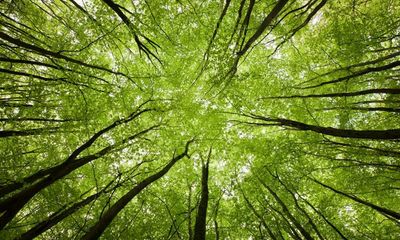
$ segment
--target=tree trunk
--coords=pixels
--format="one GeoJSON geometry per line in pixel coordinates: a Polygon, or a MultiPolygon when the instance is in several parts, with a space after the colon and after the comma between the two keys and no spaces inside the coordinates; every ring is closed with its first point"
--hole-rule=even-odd
{"type": "Polygon", "coordinates": [[[389,64],[377,67],[369,67],[360,71],[354,73],[350,75],[333,80],[320,83],[312,86],[304,87],[303,89],[315,88],[318,87],[330,84],[332,84],[345,81],[353,78],[372,73],[376,72],[385,71],[396,67],[400,65],[400,61],[394,61],[396,62],[389,63],[389,64]]]}
{"type": "Polygon", "coordinates": [[[279,0],[271,11],[265,18],[256,31],[250,38],[246,43],[244,47],[236,55],[240,56],[244,55],[254,42],[258,39],[268,26],[270,26],[273,19],[275,19],[283,8],[288,2],[288,0],[279,0]]]}
{"type": "MultiPolygon", "coordinates": [[[[47,219],[37,224],[32,228],[23,234],[19,237],[16,238],[16,240],[29,240],[33,239],[54,226],[60,222],[64,219],[90,203],[95,200],[102,194],[106,192],[106,187],[101,191],[97,193],[93,194],[82,200],[65,209],[65,207],[49,216],[47,219]]],[[[111,189],[117,189],[118,185],[111,189]]]]}
{"type": "Polygon", "coordinates": [[[175,157],[161,170],[153,175],[148,177],[139,183],[127,193],[123,196],[106,211],[95,225],[89,229],[89,231],[80,239],[85,240],[91,240],[98,239],[104,231],[121,210],[137,195],[144,189],[151,184],[166,174],[172,167],[177,161],[183,158],[188,155],[188,151],[189,145],[193,140],[187,142],[185,148],[184,152],[179,155],[175,157]]]}
{"type": "Polygon", "coordinates": [[[309,202],[306,199],[302,198],[305,202],[308,205],[319,215],[323,218],[325,222],[335,230],[335,232],[339,234],[343,240],[347,240],[347,239],[339,229],[331,222],[318,210],[309,202]]]}
{"type": "Polygon", "coordinates": [[[53,127],[49,128],[41,128],[33,129],[15,130],[6,130],[0,131],[0,138],[10,137],[25,136],[31,136],[49,134],[53,134],[58,132],[56,131],[60,128],[58,127],[53,127]]]}
{"type": "Polygon", "coordinates": [[[390,220],[390,217],[400,220],[400,213],[398,213],[389,209],[384,208],[371,203],[367,201],[361,199],[355,196],[342,192],[322,183],[315,179],[311,179],[315,182],[324,187],[329,189],[334,192],[351,199],[359,203],[369,207],[377,211],[386,217],[388,217],[390,220]]]}
{"type": "Polygon", "coordinates": [[[208,190],[208,183],[209,165],[209,161],[211,154],[211,148],[210,148],[207,161],[205,164],[203,162],[202,171],[202,187],[200,203],[199,203],[194,230],[194,240],[205,240],[206,234],[206,222],[209,193],[208,190]]]}
{"type": "Polygon", "coordinates": [[[274,125],[290,127],[294,128],[298,130],[307,131],[311,131],[322,134],[327,135],[346,138],[357,138],[366,139],[381,140],[400,139],[400,129],[376,130],[360,130],[340,129],[328,127],[324,127],[313,125],[311,125],[296,121],[288,119],[278,118],[272,118],[264,117],[256,115],[249,116],[254,119],[261,120],[268,123],[254,123],[255,125],[266,126],[274,125]]]}
{"type": "Polygon", "coordinates": [[[382,88],[378,89],[370,89],[353,92],[335,93],[318,94],[300,95],[282,96],[270,97],[266,97],[263,99],[282,99],[303,98],[318,98],[339,97],[348,97],[361,96],[371,94],[400,94],[400,89],[396,88],[382,88]]]}
{"type": "Polygon", "coordinates": [[[292,215],[287,207],[277,194],[267,185],[260,179],[259,179],[261,183],[269,192],[274,198],[281,207],[282,207],[283,211],[293,223],[300,232],[304,237],[305,239],[309,240],[313,240],[313,239],[309,233],[305,230],[293,215],[292,215]]]}
{"type": "Polygon", "coordinates": [[[261,214],[259,214],[255,208],[248,199],[245,195],[243,191],[241,189],[243,197],[247,205],[253,213],[260,221],[262,225],[267,231],[271,239],[275,240],[277,239],[276,237],[268,226],[261,214]]]}
{"type": "Polygon", "coordinates": [[[283,182],[279,177],[280,176],[276,176],[276,178],[285,189],[289,192],[292,197],[292,198],[294,201],[296,208],[306,216],[309,222],[317,235],[318,235],[319,239],[324,240],[323,236],[322,235],[318,229],[316,225],[313,221],[312,219],[305,209],[304,209],[300,206],[298,201],[295,195],[283,182]]]}
{"type": "MultiPolygon", "coordinates": [[[[5,225],[8,224],[30,199],[34,197],[38,192],[52,184],[58,180],[61,179],[73,171],[83,166],[88,163],[93,161],[103,156],[108,153],[117,146],[120,144],[109,146],[94,154],[83,157],[79,159],[75,159],[74,161],[66,161],[59,165],[61,166],[54,169],[56,170],[48,176],[42,179],[36,183],[12,196],[0,202],[0,212],[3,212],[3,214],[0,218],[0,229],[4,228],[5,225]]],[[[123,140],[122,143],[127,142],[149,131],[156,127],[154,126],[123,140]]]]}

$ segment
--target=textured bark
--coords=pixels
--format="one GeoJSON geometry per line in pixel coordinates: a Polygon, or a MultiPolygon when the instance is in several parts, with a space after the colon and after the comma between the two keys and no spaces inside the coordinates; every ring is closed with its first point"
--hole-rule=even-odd
{"type": "Polygon", "coordinates": [[[189,145],[193,140],[187,142],[185,148],[184,152],[179,155],[174,157],[165,167],[155,174],[148,177],[139,183],[127,193],[123,196],[106,211],[95,225],[89,229],[89,231],[80,239],[85,240],[98,239],[104,231],[109,225],[117,215],[130,201],[144,189],[151,184],[159,179],[167,173],[177,161],[183,158],[188,155],[189,145]]]}

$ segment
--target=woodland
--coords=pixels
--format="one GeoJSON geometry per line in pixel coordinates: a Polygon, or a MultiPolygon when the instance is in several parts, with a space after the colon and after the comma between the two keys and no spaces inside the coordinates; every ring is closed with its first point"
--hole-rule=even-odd
{"type": "Polygon", "coordinates": [[[273,239],[319,240],[346,239],[374,240],[400,239],[400,0],[62,0],[0,0],[0,240],[49,239],[141,239],[238,240],[273,239]]]}

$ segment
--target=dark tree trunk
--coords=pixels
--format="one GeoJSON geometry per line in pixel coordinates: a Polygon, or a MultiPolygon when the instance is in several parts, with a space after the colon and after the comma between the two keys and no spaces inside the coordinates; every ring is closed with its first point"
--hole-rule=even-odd
{"type": "Polygon", "coordinates": [[[347,110],[364,111],[375,112],[373,111],[387,112],[400,113],[400,108],[379,107],[331,107],[333,108],[329,108],[315,109],[318,110],[325,110],[323,111],[330,110],[347,110]]]}
{"type": "Polygon", "coordinates": [[[50,56],[56,58],[65,60],[69,62],[83,66],[94,69],[100,70],[118,75],[121,75],[127,77],[126,74],[125,74],[118,72],[113,71],[104,67],[99,66],[86,63],[82,61],[74,59],[70,57],[61,54],[57,52],[50,51],[42,48],[22,41],[18,39],[12,37],[3,32],[0,32],[0,38],[6,41],[21,47],[27,49],[31,50],[41,55],[46,56],[50,56]]]}
{"type": "MultiPolygon", "coordinates": [[[[35,183],[29,187],[6,199],[0,202],[0,212],[3,212],[3,214],[0,218],[0,229],[4,228],[5,225],[9,223],[31,198],[35,196],[38,192],[52,184],[58,180],[61,179],[73,171],[83,166],[88,163],[101,157],[105,155],[115,148],[116,144],[105,148],[95,154],[86,156],[79,159],[71,160],[67,160],[71,158],[69,158],[57,167],[55,167],[53,172],[46,177],[35,183]]],[[[130,137],[123,140],[122,143],[125,143],[151,130],[157,126],[153,126],[130,137]]]]}
{"type": "Polygon", "coordinates": [[[260,179],[259,179],[261,183],[268,191],[274,198],[279,205],[280,205],[283,210],[283,211],[295,226],[298,229],[305,239],[309,240],[313,240],[313,238],[311,236],[302,226],[293,215],[292,215],[287,207],[277,194],[267,185],[260,179]]]}
{"type": "Polygon", "coordinates": [[[209,193],[208,190],[208,185],[209,165],[209,161],[211,154],[211,147],[210,149],[207,161],[203,166],[202,169],[202,178],[201,197],[200,202],[198,208],[194,230],[194,240],[205,240],[206,234],[206,222],[209,193]]]}
{"type": "Polygon", "coordinates": [[[152,47],[157,48],[161,47],[153,41],[147,37],[135,31],[132,23],[126,15],[122,12],[121,8],[122,7],[114,2],[115,1],[109,0],[104,0],[102,1],[108,5],[119,17],[125,24],[132,33],[133,33],[134,39],[139,49],[139,51],[143,51],[147,56],[150,60],[150,56],[152,56],[156,59],[161,63],[160,59],[140,40],[139,36],[142,36],[152,47]]]}
{"type": "Polygon", "coordinates": [[[318,210],[309,202],[306,199],[302,198],[305,203],[311,207],[317,214],[323,218],[326,223],[334,229],[336,233],[338,233],[343,240],[347,240],[347,239],[341,231],[328,219],[318,210]]]}
{"type": "Polygon", "coordinates": [[[376,130],[360,130],[340,129],[328,127],[324,127],[313,125],[307,124],[300,122],[288,119],[278,118],[271,118],[254,115],[250,115],[251,118],[263,121],[267,123],[254,123],[252,124],[263,126],[268,126],[272,125],[281,126],[291,127],[297,129],[297,130],[310,131],[327,135],[346,138],[357,138],[379,140],[400,139],[400,129],[376,130]]]}
{"type": "Polygon", "coordinates": [[[6,130],[0,131],[0,138],[10,137],[25,136],[31,136],[49,134],[53,134],[58,132],[56,131],[60,128],[58,127],[53,127],[49,128],[41,128],[33,129],[15,130],[6,130]]]}
{"type": "Polygon", "coordinates": [[[265,18],[256,31],[250,38],[246,43],[242,49],[237,53],[239,57],[240,56],[244,55],[256,40],[260,37],[267,27],[271,25],[271,23],[278,15],[283,8],[288,2],[290,0],[279,0],[271,11],[265,18]]]}
{"type": "Polygon", "coordinates": [[[148,177],[139,183],[127,193],[123,196],[106,211],[95,225],[89,229],[89,231],[80,239],[85,240],[91,240],[98,239],[104,231],[121,210],[137,195],[144,189],[148,186],[154,182],[159,179],[167,173],[177,161],[183,158],[188,155],[188,151],[189,145],[193,140],[187,142],[184,152],[179,155],[175,157],[161,170],[153,175],[148,177]]]}
{"type": "Polygon", "coordinates": [[[317,235],[318,235],[319,239],[324,240],[323,236],[322,235],[318,229],[316,225],[313,221],[311,217],[306,211],[305,209],[300,206],[298,201],[293,191],[288,188],[279,177],[280,176],[274,176],[286,190],[287,191],[289,192],[292,197],[292,198],[294,201],[296,208],[306,216],[309,222],[317,235]]]}
{"type": "Polygon", "coordinates": [[[335,189],[323,183],[322,183],[315,179],[311,179],[315,182],[324,187],[329,189],[334,192],[353,200],[359,203],[369,207],[377,211],[386,217],[400,220],[400,213],[398,213],[389,209],[381,207],[367,201],[361,199],[357,197],[350,194],[345,193],[341,191],[335,189]]]}
{"type": "Polygon", "coordinates": [[[377,67],[369,67],[365,69],[361,70],[350,75],[333,80],[320,83],[312,86],[302,88],[305,89],[314,88],[330,84],[332,84],[345,81],[353,78],[372,73],[377,72],[385,71],[396,67],[400,65],[400,61],[394,61],[396,62],[389,63],[389,64],[377,67]]]}
{"type": "MultiPolygon", "coordinates": [[[[151,109],[147,109],[139,110],[145,104],[149,102],[146,101],[138,107],[137,110],[130,114],[127,118],[118,120],[114,122],[110,125],[102,129],[96,133],[89,139],[84,143],[72,152],[68,158],[62,163],[56,166],[43,170],[41,170],[29,176],[22,179],[22,181],[16,182],[8,185],[0,186],[0,197],[2,197],[6,194],[10,193],[21,188],[26,184],[31,184],[38,180],[51,174],[55,174],[56,172],[60,171],[64,168],[66,168],[66,163],[75,160],[78,155],[82,152],[87,149],[100,137],[107,132],[122,124],[127,123],[138,117],[142,114],[146,112],[153,110],[151,109]]],[[[0,204],[1,207],[1,201],[0,204]]]]}
{"type": "Polygon", "coordinates": [[[303,98],[328,98],[335,97],[348,97],[361,96],[371,94],[400,94],[400,89],[396,88],[382,88],[378,89],[370,89],[353,92],[335,93],[316,94],[302,95],[281,96],[271,97],[266,97],[263,99],[282,99],[303,98]]]}
{"type": "Polygon", "coordinates": [[[276,237],[271,230],[260,213],[257,212],[257,211],[245,195],[243,191],[242,190],[242,194],[245,201],[247,205],[253,213],[260,221],[262,225],[267,231],[272,240],[276,240],[277,239],[276,237]]]}
{"type": "MultiPolygon", "coordinates": [[[[64,219],[90,203],[95,200],[101,195],[106,192],[107,185],[103,190],[88,197],[78,202],[67,208],[65,207],[56,212],[51,215],[45,220],[37,224],[32,228],[14,240],[29,240],[33,239],[54,226],[60,222],[64,219]]],[[[116,189],[120,185],[117,185],[110,190],[116,189]]]]}

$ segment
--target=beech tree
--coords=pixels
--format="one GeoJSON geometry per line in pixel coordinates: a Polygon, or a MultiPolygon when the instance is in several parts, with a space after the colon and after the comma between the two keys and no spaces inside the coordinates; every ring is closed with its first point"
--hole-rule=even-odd
{"type": "Polygon", "coordinates": [[[317,0],[272,0],[266,1],[244,0],[199,1],[123,0],[5,0],[0,2],[0,239],[191,239],[400,239],[400,184],[399,180],[400,138],[400,2],[389,0],[347,0],[339,1],[317,0]]]}

